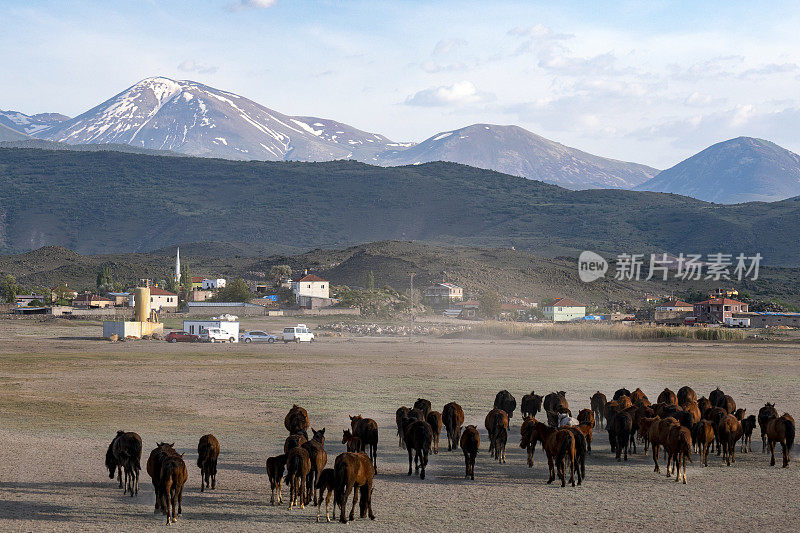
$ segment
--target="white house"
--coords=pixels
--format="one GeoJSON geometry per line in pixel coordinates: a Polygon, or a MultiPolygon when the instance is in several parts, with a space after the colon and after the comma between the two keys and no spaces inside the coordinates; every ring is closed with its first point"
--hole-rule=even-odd
{"type": "Polygon", "coordinates": [[[424,298],[427,303],[434,305],[444,305],[463,300],[463,288],[451,283],[442,282],[428,287],[425,290],[424,298]]]}
{"type": "Polygon", "coordinates": [[[329,291],[330,287],[329,281],[313,274],[307,274],[302,277],[292,281],[291,287],[298,305],[309,308],[322,307],[327,306],[331,304],[330,293],[329,291]]]}
{"type": "MultiPolygon", "coordinates": [[[[151,308],[157,312],[166,311],[176,311],[178,307],[178,295],[157,287],[150,287],[150,294],[151,308]]],[[[131,293],[129,297],[129,307],[135,307],[135,293],[131,293]]]]}
{"type": "Polygon", "coordinates": [[[202,290],[216,290],[222,288],[226,286],[226,279],[208,279],[204,278],[202,281],[202,287],[201,285],[202,290]]]}
{"type": "Polygon", "coordinates": [[[542,307],[544,317],[555,322],[566,322],[585,317],[586,313],[586,306],[568,298],[560,298],[550,305],[542,307]]]}
{"type": "Polygon", "coordinates": [[[678,300],[668,300],[655,307],[655,311],[672,312],[693,312],[693,304],[678,300]]]}

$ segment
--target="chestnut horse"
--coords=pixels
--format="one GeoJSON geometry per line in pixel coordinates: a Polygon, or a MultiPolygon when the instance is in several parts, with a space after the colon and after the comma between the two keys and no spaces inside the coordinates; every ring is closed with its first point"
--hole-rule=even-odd
{"type": "Polygon", "coordinates": [[[767,447],[766,425],[769,419],[779,417],[774,403],[767,403],[759,410],[758,419],[758,423],[761,431],[762,447],[762,453],[766,453],[767,447]]]}
{"type": "Polygon", "coordinates": [[[706,467],[708,466],[708,461],[709,449],[714,442],[715,438],[715,432],[712,423],[708,420],[702,419],[695,424],[692,429],[692,434],[693,440],[699,451],[701,463],[706,467]]]}
{"type": "Polygon", "coordinates": [[[527,455],[527,461],[528,467],[532,467],[534,463],[534,457],[536,440],[532,438],[532,432],[534,425],[538,422],[535,418],[528,416],[524,420],[520,430],[521,437],[520,448],[526,449],[527,455]]]}
{"type": "Polygon", "coordinates": [[[399,440],[399,448],[405,448],[402,426],[403,420],[408,416],[411,409],[406,406],[402,406],[396,410],[396,420],[397,432],[399,440]]]}
{"type": "Polygon", "coordinates": [[[335,493],[335,501],[340,509],[340,522],[347,523],[345,513],[347,501],[351,492],[353,492],[353,502],[349,517],[350,522],[354,519],[355,506],[360,497],[360,517],[363,518],[368,515],[371,520],[375,519],[371,504],[373,488],[373,481],[375,472],[370,459],[365,453],[359,453],[345,452],[336,457],[334,465],[334,475],[336,484],[335,493]]]}
{"type": "Polygon", "coordinates": [[[721,419],[717,425],[716,432],[723,451],[723,457],[726,462],[727,466],[731,466],[731,462],[735,463],[735,443],[741,438],[743,433],[741,424],[734,415],[728,414],[721,419]]]}
{"type": "Polygon", "coordinates": [[[413,408],[422,411],[423,419],[425,419],[432,408],[431,403],[429,400],[422,398],[418,398],[414,404],[413,408]]]}
{"type": "Polygon", "coordinates": [[[168,512],[163,506],[163,501],[161,495],[162,484],[161,481],[161,473],[162,465],[168,457],[178,455],[173,447],[175,443],[169,444],[161,442],[157,444],[156,448],[152,450],[146,464],[146,470],[152,480],[155,496],[155,509],[156,514],[160,510],[164,513],[168,512]]]}
{"type": "Polygon", "coordinates": [[[693,401],[697,402],[697,395],[695,391],[691,387],[687,386],[682,386],[677,393],[677,398],[679,406],[683,406],[688,402],[693,401]]]}
{"type": "Polygon", "coordinates": [[[465,477],[474,480],[474,470],[476,458],[480,444],[480,437],[477,429],[474,425],[470,425],[465,428],[463,433],[460,438],[460,446],[464,454],[466,471],[465,472],[465,477]]]}
{"type": "Polygon", "coordinates": [[[342,444],[346,444],[346,452],[359,452],[364,451],[363,444],[359,438],[354,436],[350,430],[343,430],[342,444]]]}
{"type": "Polygon", "coordinates": [[[785,412],[780,418],[771,418],[767,421],[766,428],[766,433],[771,456],[770,466],[775,466],[775,443],[779,442],[782,447],[783,468],[787,468],[790,461],[790,455],[791,449],[794,443],[795,433],[795,424],[793,418],[785,412]]]}
{"type": "MultiPolygon", "coordinates": [[[[315,488],[319,495],[314,497],[318,500],[317,511],[317,516],[316,521],[320,522],[320,514],[323,497],[327,494],[325,499],[326,511],[326,521],[330,522],[329,506],[331,498],[335,491],[336,485],[335,472],[333,468],[324,468],[320,474],[315,487],[315,488]]],[[[333,513],[335,518],[336,510],[336,500],[334,497],[333,513]]]]}
{"type": "Polygon", "coordinates": [[[285,483],[289,488],[289,509],[299,505],[302,510],[307,502],[307,497],[306,484],[311,468],[311,462],[308,451],[302,447],[296,447],[289,451],[286,458],[286,472],[285,483]]]}
{"type": "Polygon", "coordinates": [[[459,445],[461,436],[461,428],[464,422],[464,412],[460,405],[455,402],[450,402],[444,406],[442,413],[443,423],[446,429],[448,442],[448,451],[457,449],[459,445]]]}
{"type": "Polygon", "coordinates": [[[433,453],[438,455],[439,447],[439,442],[441,430],[443,423],[442,415],[438,411],[432,410],[427,414],[426,420],[431,427],[433,440],[432,441],[433,453]]]}
{"type": "Polygon", "coordinates": [[[313,493],[315,506],[317,493],[314,489],[320,473],[325,467],[327,463],[327,454],[324,448],[325,438],[325,427],[318,431],[311,429],[313,436],[310,440],[300,446],[306,450],[309,456],[310,464],[310,469],[306,483],[306,501],[310,500],[310,494],[313,493]]]}
{"type": "Polygon", "coordinates": [[[575,439],[571,430],[554,428],[536,421],[530,431],[530,438],[541,442],[547,456],[550,475],[547,483],[551,484],[555,479],[557,472],[562,487],[566,486],[566,461],[569,460],[570,482],[575,487],[575,474],[577,469],[578,483],[581,484],[581,473],[579,468],[576,469],[576,458],[575,439]]]}
{"type": "MultiPolygon", "coordinates": [[[[672,463],[673,468],[676,472],[676,482],[681,481],[681,469],[683,472],[682,478],[685,485],[686,483],[686,463],[687,457],[692,463],[692,439],[690,430],[683,426],[671,426],[667,439],[664,444],[672,463]]],[[[670,475],[668,466],[668,476],[670,475]]]]}
{"type": "Polygon", "coordinates": [[[756,415],[749,415],[742,420],[742,427],[744,435],[742,441],[742,449],[741,451],[745,453],[752,452],[752,434],[757,424],[757,419],[756,415]]]}
{"type": "Polygon", "coordinates": [[[492,437],[495,433],[495,424],[502,424],[507,430],[508,426],[508,420],[507,413],[501,409],[497,408],[493,408],[485,417],[485,427],[489,436],[490,441],[489,450],[489,454],[494,457],[495,447],[495,442],[492,437]]]}
{"type": "Polygon", "coordinates": [[[183,459],[183,454],[179,455],[175,453],[164,458],[161,464],[161,468],[159,478],[160,485],[158,493],[160,494],[162,503],[161,506],[162,512],[168,516],[167,523],[168,524],[177,522],[178,517],[182,514],[182,493],[184,485],[188,477],[186,465],[183,459]]]}
{"type": "Polygon", "coordinates": [[[673,391],[666,387],[659,395],[657,399],[657,403],[666,403],[672,405],[678,405],[678,400],[677,396],[673,391]]]}

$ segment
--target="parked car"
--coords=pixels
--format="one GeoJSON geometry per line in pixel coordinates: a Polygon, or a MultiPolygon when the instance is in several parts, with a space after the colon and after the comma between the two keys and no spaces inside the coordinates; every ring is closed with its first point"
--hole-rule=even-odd
{"type": "Polygon", "coordinates": [[[199,336],[188,333],[184,331],[173,331],[165,336],[165,340],[172,343],[179,342],[197,342],[200,340],[199,336]]]}
{"type": "Polygon", "coordinates": [[[312,342],[316,339],[314,335],[305,324],[298,324],[297,326],[284,328],[283,333],[283,343],[294,342],[312,342]]]}
{"type": "Polygon", "coordinates": [[[212,327],[206,329],[202,335],[202,340],[213,343],[218,342],[228,342],[233,343],[237,342],[237,338],[230,333],[219,328],[212,327]]]}
{"type": "Polygon", "coordinates": [[[274,343],[278,338],[278,336],[267,333],[263,331],[251,331],[240,335],[240,342],[250,343],[251,342],[263,342],[274,343]]]}

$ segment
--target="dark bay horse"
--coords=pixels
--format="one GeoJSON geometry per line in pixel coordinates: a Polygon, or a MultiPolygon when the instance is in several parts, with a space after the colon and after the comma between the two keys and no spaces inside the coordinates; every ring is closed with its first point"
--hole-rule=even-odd
{"type": "Polygon", "coordinates": [[[347,523],[345,513],[348,497],[353,492],[353,502],[349,517],[349,520],[353,521],[355,506],[360,496],[360,517],[363,518],[368,515],[371,520],[375,519],[371,504],[373,488],[374,470],[369,457],[363,453],[345,452],[336,457],[334,465],[334,473],[336,486],[335,493],[335,500],[340,509],[340,522],[347,523]]]}
{"type": "Polygon", "coordinates": [[[378,435],[378,425],[372,418],[365,418],[360,415],[350,416],[352,430],[354,435],[360,439],[364,450],[369,452],[369,456],[372,461],[375,472],[377,474],[377,457],[378,435]]]}
{"type": "Polygon", "coordinates": [[[443,423],[446,429],[448,441],[448,452],[458,448],[461,436],[461,429],[464,422],[464,413],[462,407],[455,402],[450,402],[444,406],[442,413],[443,423]]]}
{"type": "Polygon", "coordinates": [[[108,448],[105,461],[111,480],[116,472],[120,488],[123,488],[123,471],[124,473],[124,494],[129,492],[131,496],[138,494],[140,465],[142,450],[142,441],[140,436],[133,432],[125,432],[120,430],[112,440],[108,448]]]}
{"type": "Polygon", "coordinates": [[[521,413],[524,418],[529,417],[535,417],[542,408],[543,397],[536,394],[532,390],[531,393],[523,396],[521,402],[521,413]]]}
{"type": "Polygon", "coordinates": [[[210,485],[211,489],[215,489],[218,459],[220,452],[220,445],[217,439],[212,434],[208,434],[201,437],[198,444],[198,452],[197,465],[201,472],[201,492],[210,485]]]}
{"type": "Polygon", "coordinates": [[[460,440],[460,446],[464,454],[465,460],[465,477],[474,480],[474,470],[476,458],[480,444],[480,437],[477,429],[474,425],[470,425],[465,428],[460,440]]]}

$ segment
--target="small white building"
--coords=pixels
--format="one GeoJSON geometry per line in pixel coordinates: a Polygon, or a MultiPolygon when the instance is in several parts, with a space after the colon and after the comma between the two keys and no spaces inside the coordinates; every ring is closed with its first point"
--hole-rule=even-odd
{"type": "MultiPolygon", "coordinates": [[[[178,295],[157,287],[150,287],[150,307],[157,312],[166,311],[176,311],[178,308],[178,295]]],[[[131,292],[129,299],[129,307],[135,307],[135,294],[131,292]]]]}
{"type": "Polygon", "coordinates": [[[443,282],[428,287],[425,289],[424,298],[426,303],[433,305],[445,305],[463,300],[463,288],[451,283],[443,282]]]}
{"type": "Polygon", "coordinates": [[[546,319],[556,322],[566,322],[585,317],[586,313],[586,306],[568,298],[560,298],[551,305],[545,306],[542,309],[543,314],[546,319]]]}
{"type": "Polygon", "coordinates": [[[307,274],[302,277],[292,281],[291,287],[298,305],[302,307],[311,308],[325,307],[332,304],[330,297],[330,285],[329,281],[313,274],[307,274]]]}
{"type": "Polygon", "coordinates": [[[190,334],[201,335],[209,328],[218,328],[227,333],[234,339],[234,342],[239,342],[240,321],[222,320],[190,320],[188,319],[183,321],[183,330],[190,334]]]}
{"type": "Polygon", "coordinates": [[[226,286],[226,279],[212,279],[204,278],[202,281],[202,287],[201,285],[202,290],[216,290],[222,288],[226,286]]]}

